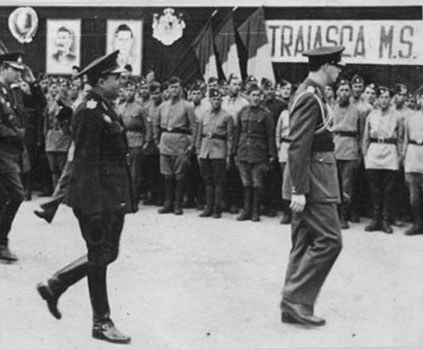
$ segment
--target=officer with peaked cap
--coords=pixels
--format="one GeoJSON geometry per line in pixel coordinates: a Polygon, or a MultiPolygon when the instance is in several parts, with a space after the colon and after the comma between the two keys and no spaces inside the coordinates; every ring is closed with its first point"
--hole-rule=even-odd
{"type": "Polygon", "coordinates": [[[74,166],[70,179],[67,201],[78,220],[83,237],[86,243],[88,253],[57,272],[45,282],[39,283],[37,287],[39,293],[46,302],[51,314],[58,319],[62,318],[57,306],[59,298],[69,287],[87,276],[90,297],[93,313],[93,325],[92,334],[94,338],[116,343],[129,343],[131,338],[123,334],[115,327],[111,319],[106,284],[107,266],[117,258],[120,237],[124,223],[125,214],[133,211],[130,198],[130,181],[128,169],[128,147],[122,122],[114,110],[113,101],[118,96],[120,70],[116,62],[118,50],[108,55],[98,58],[74,77],[76,78],[86,75],[93,89],[74,114],[74,139],[75,145],[74,166]]]}
{"type": "Polygon", "coordinates": [[[341,233],[337,210],[337,205],[340,201],[336,165],[332,135],[329,129],[331,124],[324,93],[324,85],[335,83],[341,71],[341,56],[344,46],[322,47],[303,53],[309,59],[309,75],[296,92],[290,111],[290,130],[289,137],[291,141],[288,151],[288,162],[286,170],[287,179],[284,183],[283,193],[284,199],[291,200],[292,218],[292,247],[283,290],[281,306],[282,313],[281,320],[287,323],[297,323],[313,326],[321,326],[325,324],[325,320],[314,315],[314,305],[320,290],[342,248],[341,233]]]}
{"type": "Polygon", "coordinates": [[[0,56],[0,260],[8,262],[15,262],[17,259],[16,255],[10,251],[8,244],[8,236],[11,229],[14,218],[24,198],[24,190],[21,181],[20,176],[24,146],[24,137],[25,133],[22,116],[17,112],[21,107],[17,108],[12,94],[11,85],[19,82],[24,67],[21,63],[23,53],[19,52],[10,52],[0,56]]]}

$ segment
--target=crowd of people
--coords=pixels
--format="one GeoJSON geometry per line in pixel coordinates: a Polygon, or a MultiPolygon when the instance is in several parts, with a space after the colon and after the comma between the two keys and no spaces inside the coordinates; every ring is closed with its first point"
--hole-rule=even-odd
{"type": "MultiPolygon", "coordinates": [[[[183,208],[198,208],[201,217],[221,218],[223,212],[238,214],[237,220],[260,221],[260,214],[275,218],[279,214],[281,224],[289,224],[291,219],[290,203],[283,199],[281,194],[289,144],[289,113],[297,85],[284,79],[276,83],[266,79],[259,82],[253,75],[243,80],[234,75],[222,81],[215,77],[185,85],[175,76],[161,83],[156,80],[154,71],[149,71],[142,77],[132,75],[132,68],[128,65],[120,80],[119,96],[114,103],[124,124],[130,152],[129,156],[132,198],[137,208],[139,203],[160,206],[159,213],[183,214],[183,208]]],[[[361,216],[372,217],[371,223],[365,227],[366,231],[380,230],[392,234],[392,225],[402,226],[406,221],[414,223],[405,233],[410,235],[423,233],[421,177],[414,175],[423,172],[422,137],[420,114],[422,88],[411,94],[406,85],[398,83],[391,87],[379,86],[374,83],[366,84],[361,76],[356,75],[349,79],[340,79],[337,84],[325,86],[325,98],[331,109],[332,125],[342,201],[338,208],[342,228],[347,229],[350,222],[359,222],[361,216]]],[[[81,78],[40,75],[36,80],[27,66],[11,90],[17,91],[16,104],[21,110],[25,131],[25,149],[22,164],[22,181],[26,200],[30,200],[34,190],[39,191],[39,196],[53,196],[34,213],[51,223],[60,203],[66,198],[69,175],[72,169],[72,114],[91,89],[89,82],[81,78]]],[[[71,75],[77,74],[80,68],[74,67],[71,75]]]]}
{"type": "MultiPolygon", "coordinates": [[[[163,83],[156,82],[153,70],[144,77],[133,77],[129,66],[127,72],[121,76],[120,94],[115,103],[126,128],[130,154],[133,200],[148,205],[165,206],[158,212],[182,214],[182,207],[204,210],[199,216],[219,218],[224,211],[236,215],[243,208],[238,220],[252,219],[258,222],[260,213],[273,218],[282,211],[281,223],[290,224],[289,203],[281,199],[281,188],[289,143],[289,107],[296,85],[284,79],[277,84],[265,79],[259,83],[252,75],[244,81],[233,75],[226,82],[210,77],[207,82],[197,81],[185,87],[176,76],[163,83]]],[[[342,227],[348,229],[348,221],[357,222],[362,215],[372,217],[372,223],[365,229],[392,232],[391,223],[400,226],[413,215],[415,222],[419,217],[415,194],[410,204],[404,169],[410,172],[410,166],[405,166],[406,149],[414,149],[420,145],[407,142],[406,122],[420,107],[419,95],[410,93],[404,84],[397,84],[391,88],[364,83],[364,79],[357,75],[350,80],[341,79],[336,86],[326,86],[326,98],[333,110],[333,128],[337,162],[341,185],[342,201],[339,210],[342,227]]],[[[42,76],[38,81],[47,102],[40,115],[42,119],[34,129],[39,131],[35,142],[43,145],[49,167],[36,179],[45,187],[40,190],[48,195],[50,183],[45,179],[51,177],[52,188],[56,187],[71,155],[71,112],[64,117],[63,109],[67,107],[75,110],[91,88],[88,83],[78,79],[42,76]]],[[[47,203],[37,214],[51,221],[58,206],[47,203]]],[[[412,171],[421,171],[421,158],[412,154],[412,171]]],[[[25,175],[26,199],[31,198],[31,175],[25,175]]],[[[38,159],[33,155],[32,173],[38,168],[37,160],[43,161],[41,153],[38,159]]],[[[419,227],[406,232],[421,232],[421,222],[416,222],[419,227]]],[[[32,154],[35,144],[28,144],[27,149],[32,154]]]]}

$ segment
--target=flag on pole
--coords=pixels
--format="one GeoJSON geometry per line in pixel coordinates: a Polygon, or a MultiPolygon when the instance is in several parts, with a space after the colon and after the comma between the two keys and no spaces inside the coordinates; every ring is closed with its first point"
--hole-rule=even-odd
{"type": "Polygon", "coordinates": [[[271,49],[270,44],[268,41],[264,15],[264,9],[262,7],[257,10],[238,28],[238,32],[243,43],[248,53],[247,70],[247,74],[255,76],[260,82],[262,78],[266,78],[272,81],[275,81],[271,58],[271,49]]]}
{"type": "Polygon", "coordinates": [[[231,73],[238,77],[241,77],[240,65],[239,60],[237,47],[236,42],[234,25],[233,16],[233,10],[227,18],[216,32],[214,40],[215,44],[216,50],[217,55],[221,64],[222,70],[227,79],[231,73]]]}
{"type": "Polygon", "coordinates": [[[211,20],[209,20],[206,24],[203,29],[194,41],[192,45],[199,63],[200,71],[206,82],[209,77],[218,77],[216,57],[214,49],[213,38],[213,33],[212,29],[211,20]]]}

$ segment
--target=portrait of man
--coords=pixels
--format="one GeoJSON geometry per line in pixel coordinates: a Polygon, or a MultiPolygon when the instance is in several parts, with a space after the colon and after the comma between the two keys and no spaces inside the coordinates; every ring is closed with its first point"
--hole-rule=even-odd
{"type": "Polygon", "coordinates": [[[128,65],[132,66],[134,75],[140,75],[142,63],[142,59],[141,55],[142,49],[142,21],[128,20],[109,20],[107,24],[107,52],[109,53],[119,49],[119,54],[117,60],[119,66],[123,68],[128,65]]]}
{"type": "Polygon", "coordinates": [[[80,55],[79,51],[80,41],[80,20],[47,20],[47,60],[46,69],[48,73],[59,74],[72,74],[72,67],[80,64],[80,55]]]}

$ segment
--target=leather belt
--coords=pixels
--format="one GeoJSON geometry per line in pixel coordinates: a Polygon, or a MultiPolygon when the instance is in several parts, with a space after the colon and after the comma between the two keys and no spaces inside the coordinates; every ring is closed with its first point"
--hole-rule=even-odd
{"type": "Polygon", "coordinates": [[[291,143],[291,139],[285,137],[281,137],[280,141],[283,143],[291,143]]]}
{"type": "Polygon", "coordinates": [[[337,135],[345,137],[353,137],[353,138],[357,137],[357,132],[355,131],[335,131],[335,135],[337,135]]]}
{"type": "Polygon", "coordinates": [[[166,128],[161,128],[162,133],[163,132],[170,133],[178,133],[190,135],[191,133],[191,131],[186,129],[179,128],[175,128],[170,127],[166,128]]]}
{"type": "Polygon", "coordinates": [[[376,143],[393,144],[397,144],[397,139],[395,138],[386,138],[381,137],[377,138],[370,138],[370,142],[372,143],[376,143]]]}
{"type": "Polygon", "coordinates": [[[226,140],[228,136],[224,135],[215,134],[211,132],[208,133],[202,134],[203,139],[204,138],[215,139],[226,140]]]}
{"type": "Polygon", "coordinates": [[[417,140],[409,140],[408,143],[411,144],[419,146],[423,146],[423,139],[419,139],[417,140]]]}

